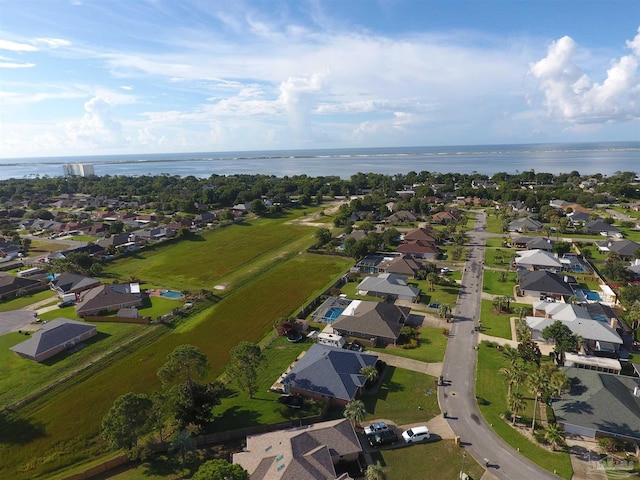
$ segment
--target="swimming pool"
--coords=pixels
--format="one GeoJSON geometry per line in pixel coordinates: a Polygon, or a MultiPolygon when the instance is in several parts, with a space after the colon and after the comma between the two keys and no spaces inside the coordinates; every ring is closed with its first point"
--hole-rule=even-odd
{"type": "Polygon", "coordinates": [[[581,290],[585,297],[588,301],[598,302],[602,301],[601,297],[597,291],[585,290],[581,290]]]}
{"type": "Polygon", "coordinates": [[[344,309],[337,307],[331,307],[323,317],[324,322],[328,323],[332,323],[333,322],[341,315],[344,310],[344,309]]]}
{"type": "Polygon", "coordinates": [[[174,299],[178,299],[182,297],[182,293],[177,291],[175,291],[167,290],[160,293],[160,296],[167,298],[174,299]]]}
{"type": "Polygon", "coordinates": [[[585,271],[585,269],[580,265],[572,265],[572,270],[577,273],[584,273],[585,271]]]}

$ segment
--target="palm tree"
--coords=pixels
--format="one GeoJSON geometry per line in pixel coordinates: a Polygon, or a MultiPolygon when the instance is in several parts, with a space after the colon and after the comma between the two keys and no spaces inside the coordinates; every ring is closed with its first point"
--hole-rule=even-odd
{"type": "Polygon", "coordinates": [[[553,451],[555,451],[557,446],[564,438],[564,432],[561,426],[557,423],[549,423],[545,431],[544,437],[552,446],[553,451]]]}
{"type": "Polygon", "coordinates": [[[527,374],[527,373],[522,363],[516,363],[508,367],[501,368],[500,371],[501,374],[505,375],[508,385],[508,393],[507,397],[511,396],[515,388],[516,391],[525,379],[527,374]]]}
{"type": "Polygon", "coordinates": [[[532,424],[531,428],[532,434],[535,430],[535,426],[536,412],[538,400],[542,395],[547,386],[547,380],[544,375],[539,372],[535,372],[530,374],[528,379],[529,383],[529,392],[534,395],[534,403],[532,424]]]}
{"type": "Polygon", "coordinates": [[[376,463],[368,466],[365,472],[365,480],[386,480],[386,474],[382,466],[378,460],[376,463]]]}
{"type": "Polygon", "coordinates": [[[438,312],[440,316],[441,317],[447,319],[449,318],[451,311],[451,307],[447,304],[441,304],[439,307],[438,312]]]}
{"type": "Polygon", "coordinates": [[[507,345],[503,350],[502,352],[502,356],[507,360],[512,367],[521,359],[520,355],[517,349],[511,347],[507,345]]]}
{"type": "Polygon", "coordinates": [[[170,451],[174,452],[179,454],[183,465],[185,464],[187,454],[195,450],[196,446],[196,442],[187,429],[183,429],[175,438],[170,444],[170,451]]]}
{"type": "Polygon", "coordinates": [[[553,391],[560,398],[562,394],[562,390],[570,387],[570,380],[568,376],[563,372],[558,370],[552,374],[550,379],[549,384],[553,391]]]}
{"type": "Polygon", "coordinates": [[[504,296],[499,296],[494,298],[492,303],[498,312],[498,314],[502,312],[505,305],[506,304],[504,296]]]}
{"type": "Polygon", "coordinates": [[[367,382],[372,384],[375,383],[378,378],[379,374],[378,370],[372,365],[367,365],[369,366],[365,366],[360,369],[360,374],[364,376],[367,382]]]}
{"type": "Polygon", "coordinates": [[[506,307],[507,311],[510,311],[510,305],[512,301],[515,301],[515,299],[513,295],[509,294],[504,296],[504,299],[506,303],[506,307]]]}
{"type": "Polygon", "coordinates": [[[353,425],[360,425],[362,421],[363,421],[367,414],[365,404],[360,400],[351,400],[345,407],[343,414],[344,417],[350,420],[353,425]]]}
{"type": "Polygon", "coordinates": [[[438,276],[435,272],[431,272],[427,274],[426,279],[429,283],[430,287],[430,291],[434,291],[435,289],[435,284],[436,284],[438,280],[438,276]]]}
{"type": "Polygon", "coordinates": [[[518,392],[512,392],[508,397],[508,407],[512,415],[512,424],[515,425],[516,419],[519,412],[523,411],[526,406],[526,402],[522,394],[518,392]]]}

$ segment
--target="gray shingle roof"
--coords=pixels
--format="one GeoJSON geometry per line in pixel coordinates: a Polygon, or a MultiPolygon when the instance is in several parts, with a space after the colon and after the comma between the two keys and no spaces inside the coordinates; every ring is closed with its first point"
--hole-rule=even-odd
{"type": "Polygon", "coordinates": [[[420,290],[414,287],[408,286],[408,281],[406,276],[389,273],[383,273],[373,276],[368,276],[358,285],[357,289],[361,291],[373,292],[374,293],[392,295],[406,297],[415,297],[419,295],[420,290]]]}
{"type": "Polygon", "coordinates": [[[633,390],[636,386],[640,387],[640,378],[611,374],[583,369],[565,368],[565,373],[572,378],[572,387],[570,393],[560,400],[553,403],[553,408],[557,421],[593,429],[611,434],[627,436],[640,440],[640,397],[633,396],[633,390]]]}
{"type": "Polygon", "coordinates": [[[377,355],[368,354],[316,344],[314,344],[307,352],[293,367],[282,381],[283,384],[313,392],[330,397],[349,401],[353,399],[359,388],[363,386],[366,380],[364,376],[359,373],[362,367],[376,364],[377,355]]]}
{"type": "Polygon", "coordinates": [[[86,289],[94,286],[99,285],[100,281],[95,278],[66,272],[59,275],[50,283],[60,291],[64,293],[86,289]]]}
{"type": "Polygon", "coordinates": [[[403,325],[404,319],[408,316],[410,309],[403,307],[399,307],[391,303],[355,300],[349,305],[332,325],[335,330],[351,332],[358,334],[362,337],[382,337],[386,339],[396,339],[400,336],[400,331],[403,325]]]}
{"type": "Polygon", "coordinates": [[[522,276],[519,289],[538,292],[545,292],[551,294],[568,295],[570,296],[574,294],[573,289],[564,281],[564,277],[560,275],[544,270],[535,271],[529,272],[522,276]]]}
{"type": "Polygon", "coordinates": [[[36,357],[84,334],[90,331],[98,328],[94,325],[63,318],[58,318],[44,325],[41,330],[36,332],[27,340],[10,348],[15,352],[30,357],[36,357]]]}

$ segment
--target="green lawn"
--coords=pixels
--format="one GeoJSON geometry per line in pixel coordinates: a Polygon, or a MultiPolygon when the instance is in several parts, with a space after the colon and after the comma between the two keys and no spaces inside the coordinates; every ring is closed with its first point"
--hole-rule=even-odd
{"type": "Polygon", "coordinates": [[[430,363],[439,362],[443,361],[448,338],[441,334],[440,328],[426,327],[420,328],[420,346],[413,349],[404,349],[399,346],[394,346],[390,345],[384,348],[370,348],[371,351],[378,351],[391,354],[398,356],[422,361],[430,363]]]}
{"type": "MultiPolygon", "coordinates": [[[[105,452],[106,446],[103,441],[95,441],[100,421],[118,395],[129,391],[150,392],[159,387],[156,372],[171,351],[178,345],[187,343],[198,345],[209,358],[212,365],[211,379],[219,374],[228,360],[230,349],[242,340],[257,341],[271,328],[275,319],[290,315],[324,289],[352,264],[343,258],[302,254],[290,255],[282,256],[267,270],[251,278],[246,278],[242,286],[229,294],[216,305],[197,314],[188,321],[182,323],[169,334],[148,345],[132,350],[129,356],[115,361],[81,382],[31,405],[22,414],[20,420],[29,434],[22,443],[0,444],[0,457],[11,460],[0,465],[0,476],[8,475],[14,478],[41,478],[50,472],[86,461],[105,452]]],[[[243,235],[250,235],[251,227],[233,227],[243,235]]],[[[0,424],[0,437],[10,434],[0,424]]],[[[171,258],[170,250],[163,257],[171,258]]]]}
{"type": "Polygon", "coordinates": [[[57,295],[51,290],[47,289],[47,290],[30,295],[13,299],[8,301],[0,302],[0,312],[4,312],[21,309],[26,307],[34,303],[45,300],[51,297],[52,303],[57,300],[54,297],[57,295]]]}
{"type": "Polygon", "coordinates": [[[437,393],[434,385],[435,377],[399,368],[389,366],[385,371],[382,384],[374,394],[366,394],[361,397],[367,408],[368,415],[367,419],[383,418],[391,420],[400,425],[427,421],[440,413],[437,398],[437,393]],[[428,396],[427,392],[432,392],[428,396]]]}
{"type": "Polygon", "coordinates": [[[269,391],[270,387],[303,350],[308,350],[310,342],[290,343],[283,337],[278,337],[266,346],[264,353],[268,360],[266,367],[262,373],[258,390],[253,399],[249,399],[247,392],[238,388],[234,382],[230,382],[231,395],[223,400],[221,405],[215,408],[215,418],[212,431],[223,431],[241,428],[253,425],[281,422],[286,419],[292,419],[319,414],[322,409],[322,404],[307,402],[301,410],[293,410],[277,402],[280,395],[269,391]]]}
{"type": "Polygon", "coordinates": [[[503,296],[506,295],[514,295],[514,288],[516,280],[516,273],[512,271],[510,272],[504,272],[493,270],[489,270],[485,269],[483,273],[483,291],[490,294],[503,296]],[[506,281],[503,282],[499,281],[502,273],[506,273],[506,281]]]}
{"type": "MultiPolygon", "coordinates": [[[[487,405],[479,405],[479,408],[487,422],[492,425],[497,434],[505,440],[511,447],[519,449],[523,455],[542,467],[550,471],[556,470],[558,475],[563,478],[570,479],[573,473],[568,453],[551,452],[533,443],[513,428],[501,417],[507,410],[506,400],[507,392],[507,384],[504,377],[498,373],[499,369],[506,366],[501,354],[496,348],[489,348],[483,343],[478,350],[478,363],[476,381],[476,395],[486,401],[487,405]]],[[[528,402],[526,411],[522,415],[524,423],[532,418],[533,400],[523,387],[521,391],[528,402]]]]}
{"type": "MultiPolygon", "coordinates": [[[[425,479],[453,480],[458,479],[465,450],[450,440],[445,440],[433,443],[418,444],[403,448],[381,451],[373,455],[374,462],[379,461],[385,468],[388,480],[425,479]]],[[[474,480],[480,479],[485,471],[473,458],[469,453],[464,460],[464,472],[474,480]]]]}
{"type": "MultiPolygon", "coordinates": [[[[494,311],[494,307],[492,301],[488,300],[482,300],[481,309],[482,333],[488,335],[507,339],[511,340],[512,334],[510,324],[510,316],[518,316],[513,313],[508,313],[498,314],[494,311]]],[[[511,311],[513,312],[516,307],[522,306],[528,308],[530,314],[531,312],[531,305],[512,303],[511,306],[511,311]]]]}
{"type": "Polygon", "coordinates": [[[416,282],[419,286],[422,292],[421,303],[428,304],[432,302],[437,302],[450,305],[452,310],[456,303],[459,291],[459,285],[455,283],[448,285],[440,285],[436,284],[434,287],[434,291],[431,291],[431,287],[427,281],[419,281],[421,282],[416,282]]]}

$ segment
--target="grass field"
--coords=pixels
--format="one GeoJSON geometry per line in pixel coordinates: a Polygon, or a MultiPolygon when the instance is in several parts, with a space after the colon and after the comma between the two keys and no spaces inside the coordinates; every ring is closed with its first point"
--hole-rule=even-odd
{"type": "Polygon", "coordinates": [[[367,420],[378,419],[389,419],[399,425],[421,422],[425,422],[440,413],[437,398],[437,393],[434,387],[434,377],[404,369],[389,366],[385,371],[381,385],[375,393],[362,395],[362,399],[367,407],[367,420]],[[428,396],[426,392],[432,392],[428,396]]]}
{"type": "Polygon", "coordinates": [[[395,355],[401,357],[414,359],[430,363],[439,362],[443,361],[448,338],[441,334],[440,328],[426,327],[420,328],[420,346],[413,349],[404,349],[398,346],[388,346],[384,348],[370,348],[369,351],[378,351],[395,355]]]}
{"type": "MultiPolygon", "coordinates": [[[[488,300],[482,300],[481,309],[482,333],[492,336],[503,338],[511,340],[512,334],[510,324],[510,316],[518,316],[513,313],[508,313],[498,314],[494,312],[494,307],[492,301],[488,300]]],[[[511,311],[513,312],[516,307],[526,307],[531,315],[531,305],[523,304],[511,303],[511,311]]]]}
{"type": "MultiPolygon", "coordinates": [[[[560,478],[570,479],[573,473],[568,453],[551,452],[531,442],[507,423],[501,416],[507,411],[506,399],[507,393],[507,384],[504,377],[496,372],[506,364],[497,348],[490,348],[483,344],[478,349],[478,363],[476,381],[476,395],[486,400],[487,405],[479,405],[479,408],[485,419],[493,428],[511,447],[519,449],[523,455],[542,467],[550,471],[556,470],[560,478]]],[[[528,418],[530,423],[532,417],[533,399],[523,388],[521,391],[527,401],[527,408],[522,415],[524,422],[528,418]]]]}
{"type": "MultiPolygon", "coordinates": [[[[450,440],[445,440],[433,443],[418,444],[403,448],[381,451],[373,455],[374,461],[379,461],[385,468],[387,475],[387,480],[426,479],[453,480],[459,479],[459,473],[462,466],[462,460],[465,450],[450,440]]],[[[480,479],[485,471],[473,458],[469,453],[464,460],[464,472],[473,479],[480,479]]]]}
{"type": "Polygon", "coordinates": [[[51,290],[47,289],[47,290],[30,295],[13,299],[8,301],[0,302],[0,312],[4,312],[21,309],[34,303],[42,301],[50,298],[53,302],[57,301],[55,292],[51,290]]]}
{"type": "Polygon", "coordinates": [[[485,269],[483,273],[483,292],[489,293],[489,294],[502,296],[507,295],[514,295],[514,288],[516,280],[516,272],[505,272],[485,269]],[[502,282],[499,281],[500,277],[504,272],[506,274],[506,281],[502,282]]]}
{"type": "Polygon", "coordinates": [[[228,360],[230,349],[242,340],[257,341],[271,328],[275,319],[290,315],[328,286],[330,282],[344,272],[353,263],[343,258],[302,254],[298,247],[312,244],[313,229],[276,222],[276,227],[262,220],[250,225],[236,226],[214,232],[202,241],[182,242],[155,252],[150,261],[153,265],[144,273],[145,263],[132,261],[138,268],[130,267],[120,260],[114,268],[118,275],[131,275],[137,272],[146,280],[153,274],[153,283],[177,288],[187,279],[194,279],[195,286],[210,285],[202,279],[214,279],[208,268],[216,266],[218,273],[225,272],[230,277],[234,267],[234,279],[240,286],[231,291],[214,306],[199,313],[161,338],[131,350],[126,358],[117,359],[104,368],[76,382],[19,412],[21,417],[0,425],[0,438],[11,438],[8,429],[18,421],[24,428],[24,438],[18,443],[0,443],[0,457],[11,460],[0,465],[0,475],[15,478],[42,478],[59,469],[86,461],[105,451],[106,445],[96,437],[100,421],[118,395],[129,391],[150,392],[160,385],[155,373],[176,345],[189,343],[199,346],[212,362],[211,379],[219,374],[228,360]],[[190,258],[194,269],[185,269],[176,262],[175,257],[190,258]],[[238,252],[226,256],[220,254],[219,242],[238,252]],[[174,268],[189,272],[176,281],[174,268]],[[254,258],[259,265],[246,268],[242,261],[247,262],[254,258]],[[275,250],[270,234],[279,239],[279,249],[275,250]],[[198,247],[199,257],[189,250],[192,246],[198,247]],[[248,237],[255,241],[242,243],[248,237]],[[283,232],[289,231],[289,238],[283,232]],[[243,253],[237,250],[251,250],[243,253]]]}

